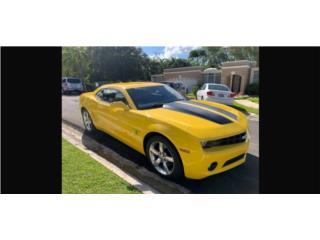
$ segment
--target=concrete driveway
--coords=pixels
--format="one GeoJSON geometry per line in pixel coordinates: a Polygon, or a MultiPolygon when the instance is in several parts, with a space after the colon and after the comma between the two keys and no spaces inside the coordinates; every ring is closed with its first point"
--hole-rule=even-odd
{"type": "MultiPolygon", "coordinates": [[[[194,193],[259,193],[259,121],[249,119],[249,129],[251,136],[251,141],[246,163],[226,172],[215,175],[202,180],[189,180],[187,179],[176,182],[194,193]]],[[[110,156],[114,153],[120,154],[121,156],[142,166],[145,166],[146,157],[110,136],[106,134],[101,134],[96,138],[99,142],[110,149],[110,156]]],[[[83,129],[82,119],[79,107],[79,96],[62,96],[62,119],[78,128],[83,129]]]]}

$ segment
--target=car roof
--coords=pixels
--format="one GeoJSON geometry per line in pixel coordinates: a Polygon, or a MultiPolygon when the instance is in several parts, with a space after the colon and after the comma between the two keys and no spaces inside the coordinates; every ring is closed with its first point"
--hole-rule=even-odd
{"type": "Polygon", "coordinates": [[[217,85],[221,86],[228,87],[227,85],[223,84],[209,83],[205,83],[208,85],[217,85]]]}
{"type": "Polygon", "coordinates": [[[212,85],[218,85],[227,86],[223,84],[211,83],[207,83],[205,84],[212,85]]]}
{"type": "Polygon", "coordinates": [[[105,87],[116,87],[124,89],[137,88],[152,86],[159,86],[163,85],[163,84],[155,82],[123,82],[119,83],[105,84],[101,86],[102,88],[105,87]]]}

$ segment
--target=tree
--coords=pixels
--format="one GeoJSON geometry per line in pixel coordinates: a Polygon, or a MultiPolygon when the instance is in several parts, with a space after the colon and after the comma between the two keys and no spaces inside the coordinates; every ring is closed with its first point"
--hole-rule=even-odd
{"type": "Polygon", "coordinates": [[[197,65],[203,65],[205,62],[207,55],[205,50],[201,48],[199,49],[195,49],[191,51],[190,51],[189,55],[189,59],[193,60],[195,61],[197,65]]]}
{"type": "Polygon", "coordinates": [[[70,76],[82,78],[86,82],[93,82],[101,80],[118,81],[150,80],[152,74],[161,74],[165,68],[171,68],[186,67],[196,65],[201,65],[207,67],[220,67],[223,61],[240,60],[245,59],[259,61],[259,49],[256,47],[204,47],[191,51],[188,59],[172,58],[166,59],[154,58],[150,58],[143,52],[141,48],[131,47],[64,47],[62,50],[62,72],[63,76],[70,76]]]}
{"type": "Polygon", "coordinates": [[[62,49],[62,75],[65,76],[73,76],[78,77],[86,81],[89,77],[90,64],[90,60],[88,56],[88,48],[84,47],[68,47],[62,49]]]}
{"type": "Polygon", "coordinates": [[[173,58],[168,59],[152,58],[153,59],[149,59],[149,76],[153,75],[154,74],[159,74],[163,73],[164,69],[169,68],[175,68],[192,66],[193,65],[191,61],[189,59],[185,59],[173,58]]]}
{"type": "Polygon", "coordinates": [[[207,64],[209,67],[213,67],[217,68],[221,66],[222,62],[229,61],[230,61],[230,57],[228,53],[228,49],[227,48],[219,47],[204,47],[205,52],[206,50],[207,58],[207,64]]]}
{"type": "Polygon", "coordinates": [[[148,68],[146,59],[147,57],[140,48],[130,47],[94,47],[89,49],[90,55],[91,60],[92,58],[92,74],[91,76],[94,81],[103,79],[115,81],[127,81],[144,80],[147,76],[146,72],[148,68]]]}
{"type": "Polygon", "coordinates": [[[258,65],[259,63],[259,47],[230,47],[229,50],[230,54],[234,57],[234,60],[245,60],[256,61],[258,65]]]}
{"type": "Polygon", "coordinates": [[[259,47],[202,47],[202,48],[191,51],[188,58],[203,66],[219,68],[223,62],[237,60],[244,60],[257,61],[259,64],[259,47]]]}

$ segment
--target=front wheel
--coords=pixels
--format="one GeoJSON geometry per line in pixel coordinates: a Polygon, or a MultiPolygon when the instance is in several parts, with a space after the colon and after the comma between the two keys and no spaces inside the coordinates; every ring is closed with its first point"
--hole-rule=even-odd
{"type": "Polygon", "coordinates": [[[153,136],[148,140],[146,147],[146,153],[149,163],[158,173],[167,178],[173,179],[177,179],[181,178],[184,174],[183,173],[183,168],[181,160],[179,155],[176,149],[172,143],[165,138],[161,136],[153,136]]]}

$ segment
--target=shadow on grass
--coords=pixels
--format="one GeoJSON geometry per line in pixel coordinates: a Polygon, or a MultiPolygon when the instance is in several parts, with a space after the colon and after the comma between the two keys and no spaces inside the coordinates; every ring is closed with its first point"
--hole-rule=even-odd
{"type": "Polygon", "coordinates": [[[138,190],[139,192],[138,188],[135,187],[131,185],[129,185],[126,187],[128,191],[130,191],[134,192],[138,190]]]}

